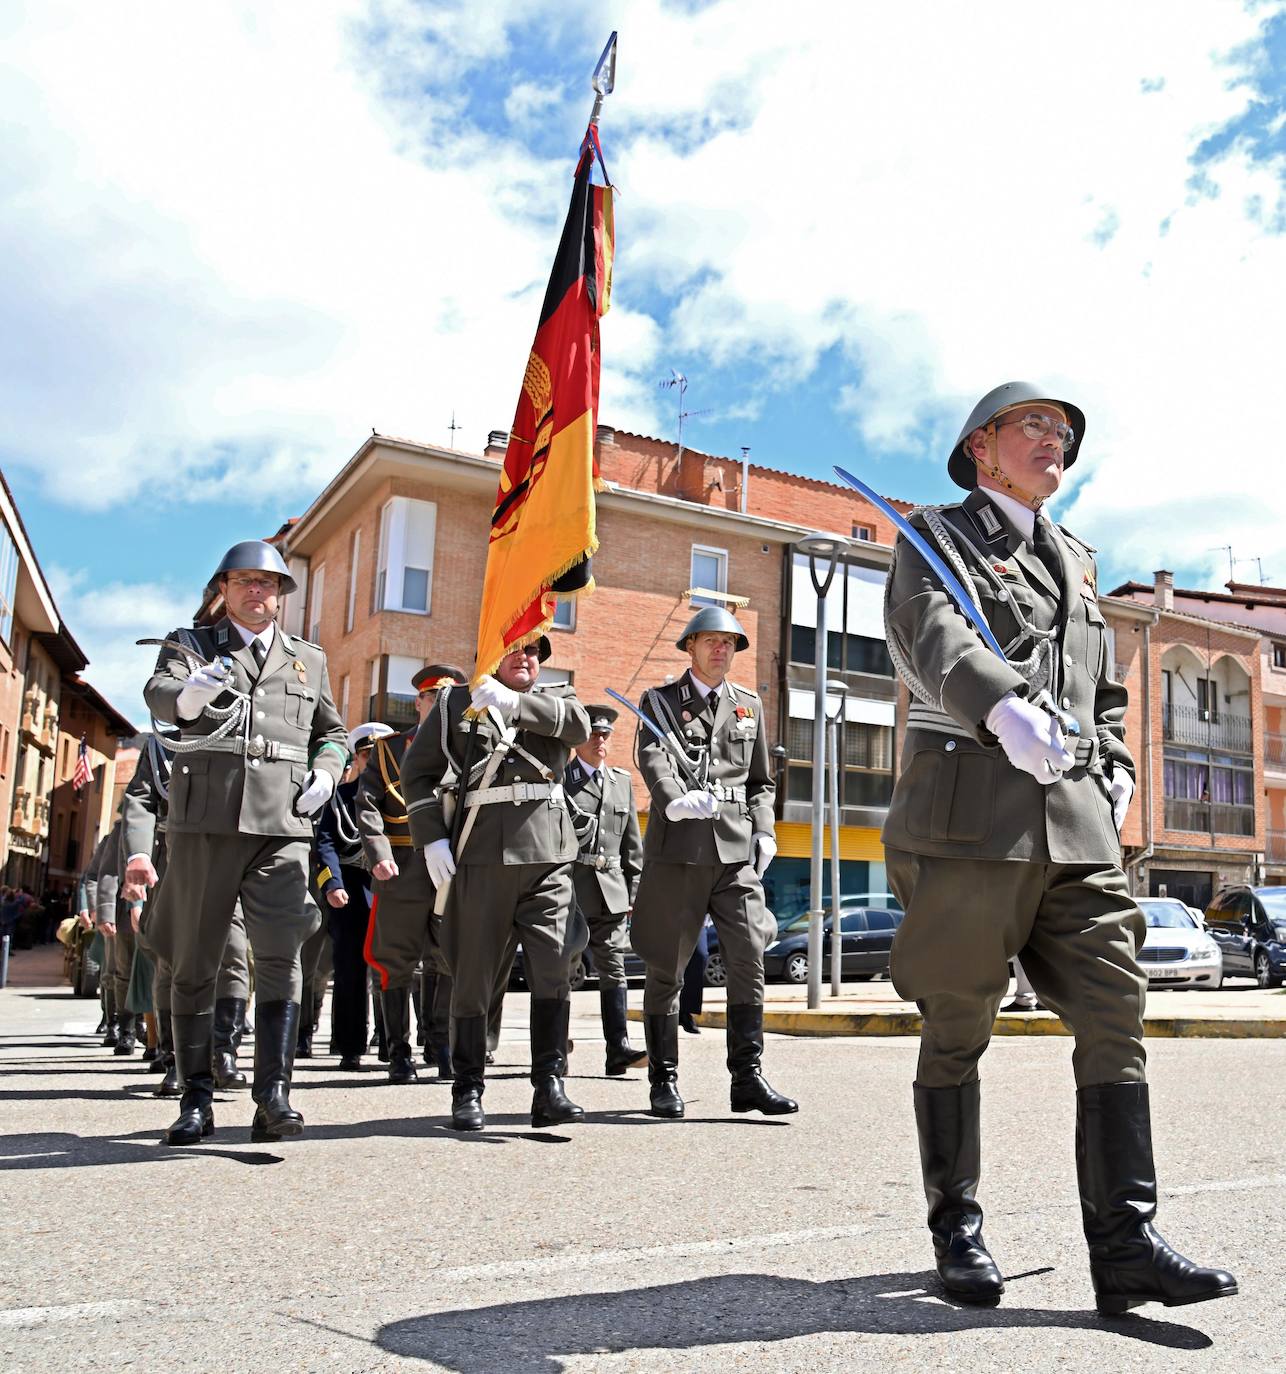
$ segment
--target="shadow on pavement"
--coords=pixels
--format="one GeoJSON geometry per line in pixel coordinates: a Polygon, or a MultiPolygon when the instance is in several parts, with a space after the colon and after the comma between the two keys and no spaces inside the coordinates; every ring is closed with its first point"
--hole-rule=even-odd
{"type": "Polygon", "coordinates": [[[159,1129],[116,1137],[84,1137],[65,1132],[40,1132],[0,1137],[0,1171],[73,1168],[123,1164],[155,1163],[211,1156],[253,1166],[283,1163],[283,1157],[262,1151],[228,1150],[209,1145],[179,1148],[159,1146],[159,1129]]]}
{"type": "Polygon", "coordinates": [[[1090,1311],[1036,1309],[1010,1305],[989,1309],[952,1306],[937,1298],[936,1275],[930,1270],[817,1282],[759,1274],[726,1275],[616,1292],[594,1293],[439,1312],[389,1323],[378,1330],[374,1343],[390,1354],[424,1360],[460,1374],[553,1374],[564,1369],[563,1357],[621,1353],[641,1349],[681,1350],[735,1343],[768,1343],[812,1335],[857,1334],[912,1335],[1027,1328],[1098,1330],[1125,1339],[1181,1350],[1201,1350],[1214,1344],[1204,1332],[1174,1322],[1136,1317],[1105,1319],[1090,1311]]]}

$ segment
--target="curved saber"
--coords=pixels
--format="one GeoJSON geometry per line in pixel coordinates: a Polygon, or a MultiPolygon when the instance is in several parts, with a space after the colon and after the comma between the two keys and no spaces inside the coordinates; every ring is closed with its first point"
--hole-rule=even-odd
{"type": "Polygon", "coordinates": [[[607,695],[631,711],[648,729],[676,762],[694,789],[704,791],[709,790],[697,777],[691,764],[682,754],[670,739],[651,718],[626,697],[610,688],[604,688],[607,695]]]}

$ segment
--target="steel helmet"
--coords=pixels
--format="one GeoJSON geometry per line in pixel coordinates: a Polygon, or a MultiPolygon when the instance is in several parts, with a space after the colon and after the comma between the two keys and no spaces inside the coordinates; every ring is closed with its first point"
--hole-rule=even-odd
{"type": "Polygon", "coordinates": [[[297,585],[280,553],[276,547],[262,540],[248,540],[237,543],[226,552],[211,578],[212,585],[233,570],[243,569],[277,573],[282,580],[280,590],[284,595],[297,591],[297,585]]]}
{"type": "Polygon", "coordinates": [[[1084,434],[1085,418],[1080,408],[1026,382],[1016,381],[996,387],[979,400],[970,413],[952,449],[948,465],[949,475],[962,489],[971,490],[977,486],[977,473],[974,461],[964,448],[965,441],[976,429],[983,428],[1002,411],[1024,403],[1050,402],[1058,405],[1066,413],[1074,435],[1072,447],[1064,454],[1063,469],[1068,469],[1076,460],[1084,434]]]}
{"type": "Polygon", "coordinates": [[[749,648],[749,641],[742,626],[728,610],[721,606],[710,606],[702,608],[692,617],[676,642],[676,647],[681,650],[686,650],[686,642],[690,636],[704,632],[733,633],[736,637],[735,651],[742,651],[749,648]]]}

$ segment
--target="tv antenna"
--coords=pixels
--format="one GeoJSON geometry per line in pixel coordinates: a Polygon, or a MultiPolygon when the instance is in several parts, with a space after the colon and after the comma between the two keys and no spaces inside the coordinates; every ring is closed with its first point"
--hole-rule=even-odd
{"type": "Polygon", "coordinates": [[[453,408],[450,425],[448,427],[450,434],[449,447],[455,450],[455,442],[454,444],[455,433],[464,428],[456,423],[456,415],[453,408]]]}
{"type": "Polygon", "coordinates": [[[1213,546],[1207,551],[1219,551],[1227,554],[1229,566],[1229,581],[1235,581],[1235,563],[1232,545],[1227,546],[1213,546]]]}
{"type": "Polygon", "coordinates": [[[689,411],[684,409],[684,400],[689,383],[685,375],[671,368],[671,378],[658,383],[661,389],[672,389],[677,391],[678,410],[677,415],[677,459],[681,460],[684,451],[683,440],[683,424],[685,419],[711,413],[710,409],[689,411]]]}
{"type": "Polygon", "coordinates": [[[1252,562],[1256,564],[1259,585],[1263,586],[1268,584],[1268,580],[1264,573],[1262,563],[1262,557],[1254,556],[1236,559],[1236,563],[1240,564],[1252,562]]]}

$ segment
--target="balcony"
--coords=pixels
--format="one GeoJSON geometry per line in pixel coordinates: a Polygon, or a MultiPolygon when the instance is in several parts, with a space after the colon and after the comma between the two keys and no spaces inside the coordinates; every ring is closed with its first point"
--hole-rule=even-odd
{"type": "Polygon", "coordinates": [[[1253,749],[1251,718],[1233,715],[1214,715],[1207,709],[1163,705],[1163,738],[1167,742],[1251,753],[1253,749]]]}
{"type": "Polygon", "coordinates": [[[1268,863],[1286,864],[1286,831],[1280,830],[1269,830],[1266,835],[1265,858],[1268,863]]]}
{"type": "Polygon", "coordinates": [[[1264,734],[1265,767],[1274,769],[1278,771],[1286,771],[1286,734],[1268,732],[1264,734]]]}
{"type": "Polygon", "coordinates": [[[1249,806],[1178,799],[1167,797],[1165,801],[1165,827],[1169,830],[1238,836],[1253,836],[1255,832],[1254,806],[1249,806]]]}

